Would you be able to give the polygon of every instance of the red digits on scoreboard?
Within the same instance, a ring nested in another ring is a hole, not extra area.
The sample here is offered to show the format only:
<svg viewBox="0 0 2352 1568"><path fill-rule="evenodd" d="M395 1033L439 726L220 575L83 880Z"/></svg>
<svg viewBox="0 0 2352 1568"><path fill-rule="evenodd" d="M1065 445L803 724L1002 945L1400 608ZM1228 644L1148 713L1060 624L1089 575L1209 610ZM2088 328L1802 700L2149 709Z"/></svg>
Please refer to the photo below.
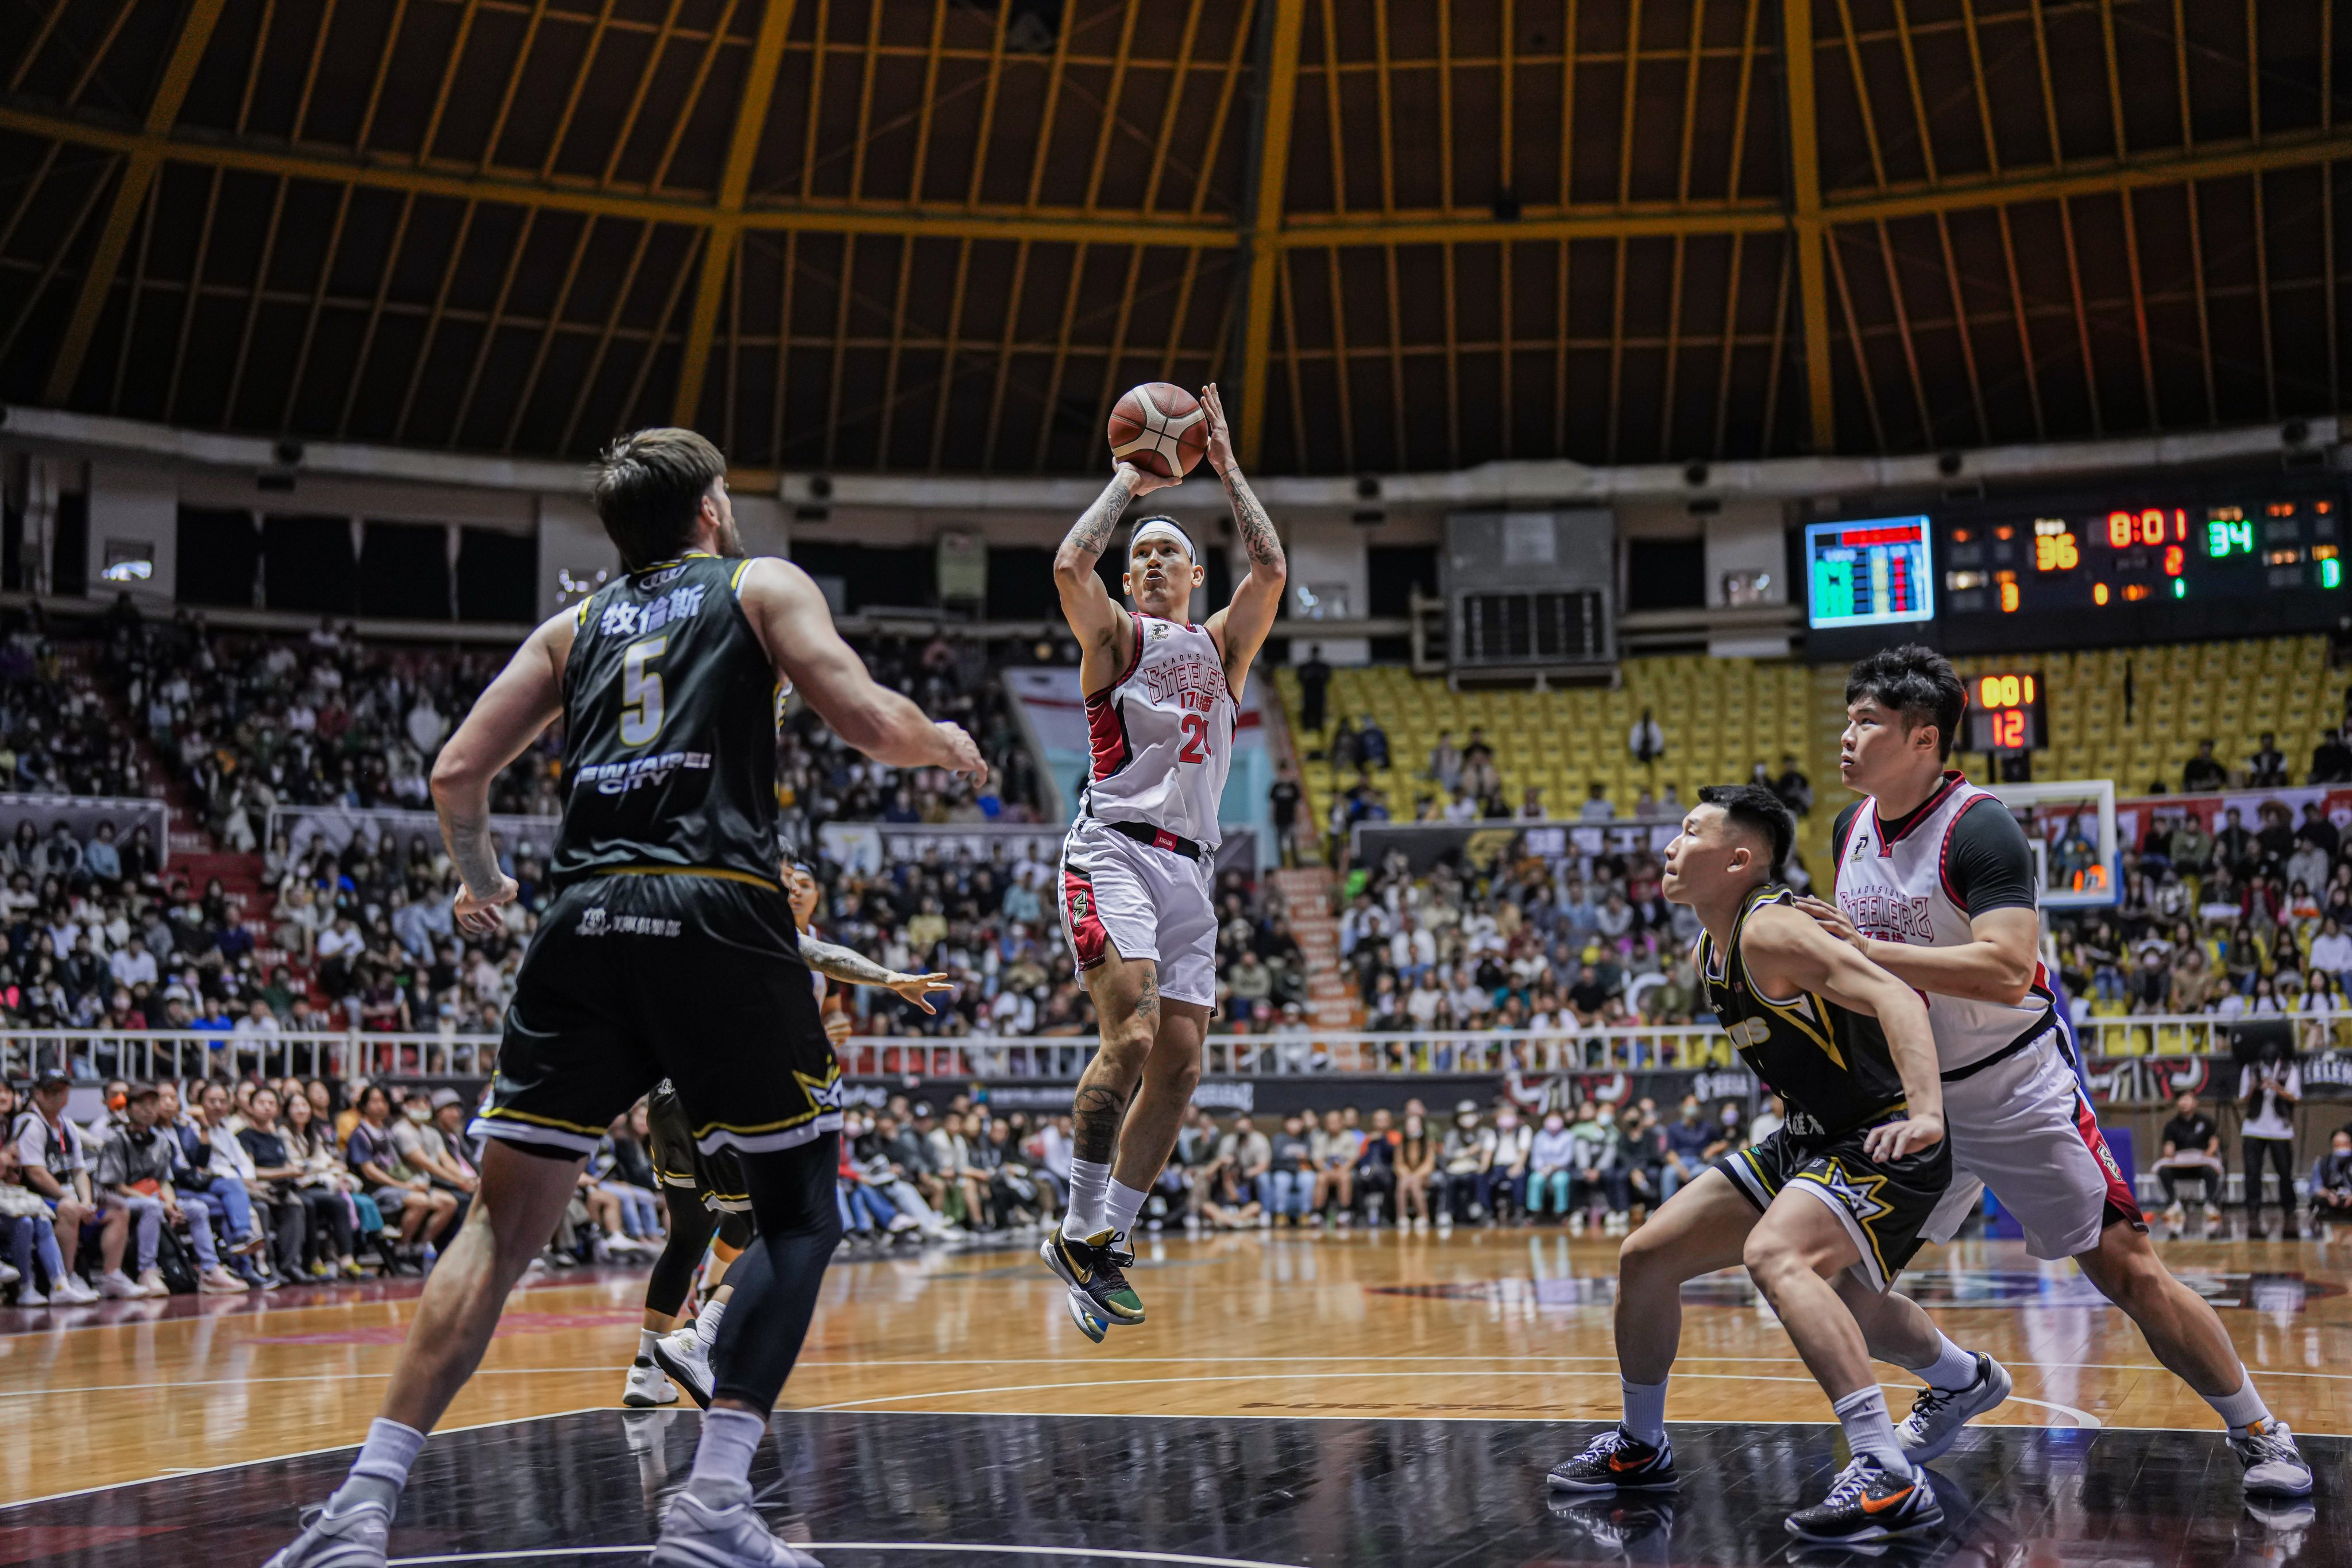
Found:
<svg viewBox="0 0 2352 1568"><path fill-rule="evenodd" d="M2121 510L2110 511L2107 520L2107 535L2110 547L2118 550L2126 548L2132 543L2137 524L2131 512Z"/></svg>

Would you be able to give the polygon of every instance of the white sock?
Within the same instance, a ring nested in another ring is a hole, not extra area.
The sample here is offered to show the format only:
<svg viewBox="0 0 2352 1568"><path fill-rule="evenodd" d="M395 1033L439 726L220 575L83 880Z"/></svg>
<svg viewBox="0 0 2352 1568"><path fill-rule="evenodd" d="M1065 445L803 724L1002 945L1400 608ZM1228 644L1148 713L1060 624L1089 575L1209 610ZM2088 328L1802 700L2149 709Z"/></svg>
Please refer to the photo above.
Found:
<svg viewBox="0 0 2352 1568"><path fill-rule="evenodd" d="M726 1306L725 1300L715 1299L705 1303L698 1313L694 1326L696 1334L707 1351L713 1343Z"/></svg>
<svg viewBox="0 0 2352 1568"><path fill-rule="evenodd" d="M661 1336L657 1331L641 1328L637 1358L638 1362L647 1363L652 1362L654 1348Z"/></svg>
<svg viewBox="0 0 2352 1568"><path fill-rule="evenodd" d="M1908 1477L1913 1469L1901 1449L1882 1390L1874 1385L1853 1393L1833 1402L1833 1408L1845 1430L1853 1453L1857 1456L1868 1454L1891 1474Z"/></svg>
<svg viewBox="0 0 2352 1568"><path fill-rule="evenodd" d="M1148 1196L1147 1193L1112 1180L1108 1185L1105 1205L1105 1225L1117 1234L1123 1237L1129 1233L1138 1215Z"/></svg>
<svg viewBox="0 0 2352 1568"><path fill-rule="evenodd" d="M1975 1354L1957 1344L1939 1331L1937 1358L1927 1366L1909 1369L1931 1387L1947 1392L1958 1392L1972 1386L1978 1379L1979 1369Z"/></svg>
<svg viewBox="0 0 2352 1568"><path fill-rule="evenodd" d="M380 1417L373 1420L359 1455L344 1482L329 1501L330 1513L346 1513L352 1505L371 1500L382 1502L388 1510L395 1508L410 1470L425 1440L425 1432Z"/></svg>
<svg viewBox="0 0 2352 1568"><path fill-rule="evenodd" d="M2272 1418L2266 1405L2242 1367L2240 1388L2231 1394L2218 1396L2203 1396L2233 1431L2242 1431Z"/></svg>
<svg viewBox="0 0 2352 1568"><path fill-rule="evenodd" d="M1105 1207L1111 1179L1111 1164L1073 1159L1070 1167L1068 1205L1061 1230L1066 1237L1082 1240L1105 1228Z"/></svg>
<svg viewBox="0 0 2352 1568"><path fill-rule="evenodd" d="M730 1408L715 1408L704 1413L702 1432L688 1486L702 1501L722 1508L749 1500L748 1472L758 1446L766 1430L767 1421L749 1412Z"/></svg>
<svg viewBox="0 0 2352 1568"><path fill-rule="evenodd" d="M1664 1379L1654 1384L1642 1384L1620 1376L1623 1398L1623 1427L1636 1438L1654 1446L1662 1446L1664 1440L1664 1415L1668 1382Z"/></svg>

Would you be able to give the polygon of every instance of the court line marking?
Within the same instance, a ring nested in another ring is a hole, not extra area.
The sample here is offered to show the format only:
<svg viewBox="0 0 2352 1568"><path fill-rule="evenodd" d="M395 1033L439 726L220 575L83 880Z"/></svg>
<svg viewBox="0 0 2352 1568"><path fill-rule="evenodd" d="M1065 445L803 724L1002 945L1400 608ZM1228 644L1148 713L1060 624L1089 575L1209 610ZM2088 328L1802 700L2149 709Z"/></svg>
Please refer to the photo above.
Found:
<svg viewBox="0 0 2352 1568"><path fill-rule="evenodd" d="M1224 1557L1102 1547L1079 1548L1013 1543L828 1542L791 1542L795 1550L816 1551L918 1552L1018 1554L1073 1558L1103 1558L1179 1565L1188 1568L1297 1568L1294 1564ZM535 1559L651 1552L654 1542L635 1544L554 1547L391 1558L387 1568L425 1568L429 1565L520 1561Z"/></svg>
<svg viewBox="0 0 2352 1568"><path fill-rule="evenodd" d="M1244 1383L1301 1381L1360 1380L1375 1375L1386 1378L1458 1378L1464 1374L1452 1372L1359 1372L1344 1373L1284 1373L1133 1379L1122 1378L904 1394L798 1407L806 1412L849 1412L874 1405L937 1398L1111 1386L1129 1387L1174 1384ZM2044 1408L2072 1417L2080 1429L2096 1431L2105 1426L2098 1417L2069 1405L2011 1394L2016 1403ZM1739 1382L1767 1381L1813 1385L1815 1379L1762 1374L1686 1373L1685 1378ZM1549 1376L1601 1377L1604 1372L1566 1371ZM1901 1389L1909 1385L1880 1384L1881 1388Z"/></svg>
<svg viewBox="0 0 2352 1568"><path fill-rule="evenodd" d="M355 1442L323 1447L123 1480L8 1502L0 1503L0 1514L37 1504L87 1496L114 1489L184 1479L190 1476L241 1469L251 1466L357 1449L362 1445ZM436 1428L436 1433L454 1433L482 1430L620 1407L598 1405L471 1424L463 1426Z"/></svg>

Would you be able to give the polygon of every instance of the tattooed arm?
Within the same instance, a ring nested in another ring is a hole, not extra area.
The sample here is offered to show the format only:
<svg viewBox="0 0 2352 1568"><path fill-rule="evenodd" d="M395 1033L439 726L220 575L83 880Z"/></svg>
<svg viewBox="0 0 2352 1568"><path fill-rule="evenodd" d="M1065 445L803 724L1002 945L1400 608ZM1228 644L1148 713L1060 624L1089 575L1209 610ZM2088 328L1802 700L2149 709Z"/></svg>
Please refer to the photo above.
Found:
<svg viewBox="0 0 2352 1568"><path fill-rule="evenodd" d="M1066 616L1081 647L1081 689L1088 696L1108 689L1124 668L1133 636L1131 620L1111 597L1096 568L1127 506L1135 496L1170 482L1144 474L1134 463L1117 463L1112 479L1097 500L1077 520L1056 552L1054 565L1055 579Z"/></svg>
<svg viewBox="0 0 2352 1568"><path fill-rule="evenodd" d="M536 629L476 702L434 763L431 789L447 851L464 883L453 910L458 923L474 934L489 934L500 927L496 907L516 897L517 885L500 871L489 826L489 786L496 774L520 754L562 710L562 673L575 635L575 610L565 609Z"/></svg>
<svg viewBox="0 0 2352 1568"><path fill-rule="evenodd" d="M800 937L800 952L812 969L831 978L849 984L891 989L929 1014L936 1011L928 998L929 993L955 989L944 973L916 974L891 971L847 947L823 942L803 932Z"/></svg>
<svg viewBox="0 0 2352 1568"><path fill-rule="evenodd" d="M1250 566L1226 606L1210 616L1206 628L1217 642L1224 660L1227 682L1238 700L1244 690L1248 669L1276 618L1286 577L1286 560L1273 521L1250 488L1235 459L1218 390L1213 383L1202 389L1202 403L1210 418L1208 456L1226 491Z"/></svg>

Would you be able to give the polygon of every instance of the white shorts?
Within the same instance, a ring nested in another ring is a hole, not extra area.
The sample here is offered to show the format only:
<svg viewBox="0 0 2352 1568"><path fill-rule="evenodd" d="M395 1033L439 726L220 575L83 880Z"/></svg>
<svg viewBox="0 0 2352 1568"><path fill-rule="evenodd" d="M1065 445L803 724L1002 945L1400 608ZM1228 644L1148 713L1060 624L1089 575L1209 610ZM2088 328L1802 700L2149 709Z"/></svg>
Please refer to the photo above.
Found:
<svg viewBox="0 0 2352 1568"><path fill-rule="evenodd" d="M1987 1186L2019 1222L2031 1255L2044 1261L2067 1258L2093 1249L2112 1215L2146 1228L2135 1198L2098 1128L2095 1115L2059 1044L2055 1027L2028 1047L1969 1077L1943 1084L1944 1116L1954 1161L1952 1183L1922 1232L1927 1239L1942 1244L1952 1239Z"/></svg>
<svg viewBox="0 0 2352 1568"><path fill-rule="evenodd" d="M1122 958L1153 960L1158 967L1158 990L1166 999L1213 1008L1216 1002L1215 945L1218 924L1213 897L1212 867L1175 852L1141 844L1087 818L1080 818L1066 836L1061 864L1060 924L1081 972L1103 963L1108 941Z"/></svg>

